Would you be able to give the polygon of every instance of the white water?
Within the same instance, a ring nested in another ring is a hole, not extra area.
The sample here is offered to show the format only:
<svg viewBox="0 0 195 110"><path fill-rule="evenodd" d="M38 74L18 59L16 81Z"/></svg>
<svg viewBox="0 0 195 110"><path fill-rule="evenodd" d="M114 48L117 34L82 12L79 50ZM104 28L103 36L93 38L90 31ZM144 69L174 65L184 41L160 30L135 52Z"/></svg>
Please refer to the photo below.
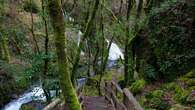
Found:
<svg viewBox="0 0 195 110"><path fill-rule="evenodd" d="M41 101L46 101L46 97L45 97L43 89L40 87L35 87L29 92L27 92L25 93L17 99L12 101L5 106L2 110L19 110L23 104L24 104L34 101L38 100ZM80 87L84 85L86 80L86 78L82 78L77 80L78 82L78 87ZM54 96L55 92L56 91L50 91L51 95Z"/></svg>
<svg viewBox="0 0 195 110"><path fill-rule="evenodd" d="M112 42L111 47L109 51L109 55L108 59L112 61L115 61L119 59L119 58L124 59L124 56L122 52L116 43ZM77 35L77 45L79 46L81 41L81 37L83 34L79 29L79 31ZM108 46L110 42L108 39L107 39L106 40ZM82 50L81 55L84 55L84 53Z"/></svg>
<svg viewBox="0 0 195 110"><path fill-rule="evenodd" d="M2 110L19 110L21 108L22 104L28 103L34 100L40 100L44 101L46 100L46 96L45 98L43 90L41 87L35 87L29 92L27 92L25 93L17 99L12 101L5 106Z"/></svg>
<svg viewBox="0 0 195 110"><path fill-rule="evenodd" d="M116 44L112 42L109 52L109 56L108 59L114 61L120 59L118 58L124 59L124 56L117 44ZM109 42L106 38L106 40L109 46L110 40Z"/></svg>

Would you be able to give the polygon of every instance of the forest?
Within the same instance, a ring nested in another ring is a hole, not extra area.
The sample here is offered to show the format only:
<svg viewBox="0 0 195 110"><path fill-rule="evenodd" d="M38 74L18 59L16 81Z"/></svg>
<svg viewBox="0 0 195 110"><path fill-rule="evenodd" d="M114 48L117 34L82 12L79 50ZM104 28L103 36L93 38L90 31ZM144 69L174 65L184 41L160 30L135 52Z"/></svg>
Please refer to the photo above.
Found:
<svg viewBox="0 0 195 110"><path fill-rule="evenodd" d="M3 110L195 110L195 0L0 0L0 109Z"/></svg>

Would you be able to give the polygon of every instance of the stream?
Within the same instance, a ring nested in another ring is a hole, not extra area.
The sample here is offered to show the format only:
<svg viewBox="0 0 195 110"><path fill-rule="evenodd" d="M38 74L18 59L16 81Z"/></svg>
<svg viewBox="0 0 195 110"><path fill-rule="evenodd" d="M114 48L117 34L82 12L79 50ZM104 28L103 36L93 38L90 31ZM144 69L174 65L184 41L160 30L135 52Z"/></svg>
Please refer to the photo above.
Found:
<svg viewBox="0 0 195 110"><path fill-rule="evenodd" d="M42 101L46 101L46 97L44 96L44 92L42 88L40 87L42 86L36 86L32 87L32 89L25 92L17 99L13 100L9 103L3 108L1 109L4 110L20 110L21 106L24 104L34 101L38 101L38 100ZM117 45L118 44L112 43L111 46L109 53L109 56L108 67L112 67L117 64L116 63L119 58L124 59L124 56L120 49ZM77 80L78 82L78 87L83 86L84 84L86 79L84 78L82 78ZM109 41L107 39L107 41L109 45Z"/></svg>

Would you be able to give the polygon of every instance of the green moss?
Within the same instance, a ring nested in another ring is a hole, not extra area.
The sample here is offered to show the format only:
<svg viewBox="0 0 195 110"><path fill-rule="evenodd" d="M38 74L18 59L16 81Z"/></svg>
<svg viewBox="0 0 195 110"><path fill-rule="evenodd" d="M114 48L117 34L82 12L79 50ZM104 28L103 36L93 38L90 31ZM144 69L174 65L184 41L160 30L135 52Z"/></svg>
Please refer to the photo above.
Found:
<svg viewBox="0 0 195 110"><path fill-rule="evenodd" d="M95 86L91 86L85 85L84 87L84 91L83 92L85 96L98 96L99 95L98 90Z"/></svg>
<svg viewBox="0 0 195 110"><path fill-rule="evenodd" d="M36 110L36 109L30 106L26 105L25 105L21 107L21 110Z"/></svg>
<svg viewBox="0 0 195 110"><path fill-rule="evenodd" d="M130 87L131 92L133 92L135 94L139 93L144 89L146 82L145 80L141 79L142 80L137 80L133 83L132 84Z"/></svg>
<svg viewBox="0 0 195 110"><path fill-rule="evenodd" d="M141 96L139 100L139 103L142 105L140 106L144 106L147 101L146 97L145 96Z"/></svg>
<svg viewBox="0 0 195 110"><path fill-rule="evenodd" d="M189 86L195 86L195 78L191 79L190 79L185 83Z"/></svg>

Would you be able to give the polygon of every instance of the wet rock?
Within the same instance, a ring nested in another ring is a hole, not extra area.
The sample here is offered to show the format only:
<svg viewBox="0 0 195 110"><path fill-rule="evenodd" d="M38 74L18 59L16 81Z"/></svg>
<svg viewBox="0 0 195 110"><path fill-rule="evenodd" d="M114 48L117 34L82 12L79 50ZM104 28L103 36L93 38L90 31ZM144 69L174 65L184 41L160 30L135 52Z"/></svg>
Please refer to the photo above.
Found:
<svg viewBox="0 0 195 110"><path fill-rule="evenodd" d="M18 99L20 97L16 94L14 94L10 97L12 97L12 99Z"/></svg>
<svg viewBox="0 0 195 110"><path fill-rule="evenodd" d="M44 108L45 104L42 102L36 101L32 101L34 102L30 102L26 104L22 105L21 109L19 110L42 110Z"/></svg>

